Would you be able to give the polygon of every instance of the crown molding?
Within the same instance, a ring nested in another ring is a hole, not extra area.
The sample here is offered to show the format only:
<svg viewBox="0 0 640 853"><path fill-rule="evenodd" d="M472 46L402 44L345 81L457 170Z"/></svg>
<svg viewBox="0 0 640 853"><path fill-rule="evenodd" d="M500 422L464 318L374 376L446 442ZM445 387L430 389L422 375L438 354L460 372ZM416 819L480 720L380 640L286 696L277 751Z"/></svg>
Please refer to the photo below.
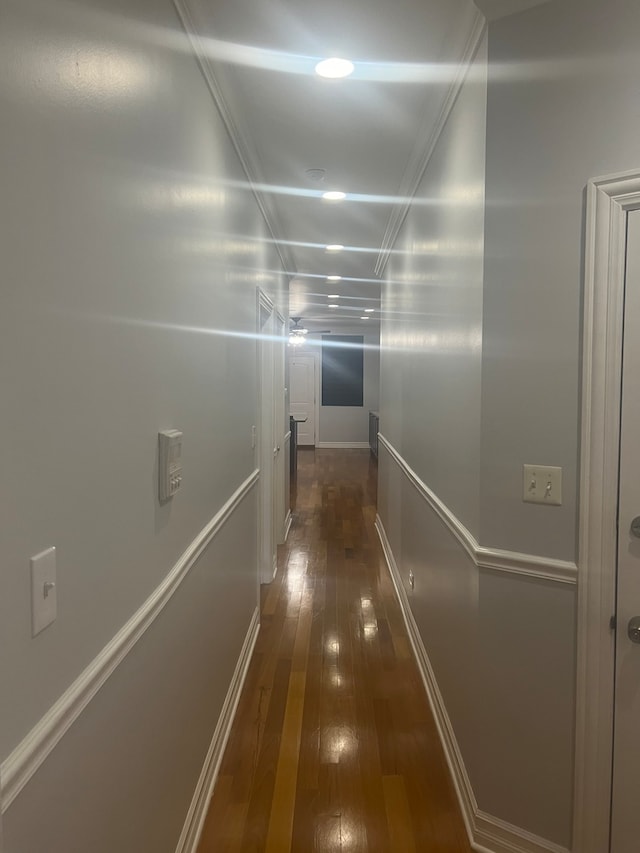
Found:
<svg viewBox="0 0 640 853"><path fill-rule="evenodd" d="M473 0L474 4L478 7L485 17L487 21L492 21L525 11L536 6L542 5L550 1L548 0Z"/></svg>
<svg viewBox="0 0 640 853"><path fill-rule="evenodd" d="M410 157L398 191L399 202L395 205L390 215L375 267L375 275L382 276L402 225L410 209L440 137L465 82L483 36L486 30L486 20L477 8L472 7L471 20L467 25L468 34L454 78L442 103L438 117L430 132L419 136L420 144L416 145Z"/></svg>
<svg viewBox="0 0 640 853"><path fill-rule="evenodd" d="M284 270L290 275L295 274L296 268L292 254L278 237L283 231L277 212L266 194L257 187L266 185L258 159L241 128L235 120L224 96L219 81L215 63L208 55L187 0L171 0L185 32L191 44L195 58L202 74L212 99L228 134L269 232L273 240Z"/></svg>

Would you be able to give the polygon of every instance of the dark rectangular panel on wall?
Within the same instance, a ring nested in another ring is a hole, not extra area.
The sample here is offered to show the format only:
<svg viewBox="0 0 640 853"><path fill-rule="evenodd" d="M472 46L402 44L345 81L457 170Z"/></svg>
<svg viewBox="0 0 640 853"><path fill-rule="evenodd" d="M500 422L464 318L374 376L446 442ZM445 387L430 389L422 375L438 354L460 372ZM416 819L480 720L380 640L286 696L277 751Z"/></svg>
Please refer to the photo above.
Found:
<svg viewBox="0 0 640 853"><path fill-rule="evenodd" d="M349 336L325 335L322 339L322 406L347 406L352 407L363 406L363 350L364 340L363 336Z"/></svg>

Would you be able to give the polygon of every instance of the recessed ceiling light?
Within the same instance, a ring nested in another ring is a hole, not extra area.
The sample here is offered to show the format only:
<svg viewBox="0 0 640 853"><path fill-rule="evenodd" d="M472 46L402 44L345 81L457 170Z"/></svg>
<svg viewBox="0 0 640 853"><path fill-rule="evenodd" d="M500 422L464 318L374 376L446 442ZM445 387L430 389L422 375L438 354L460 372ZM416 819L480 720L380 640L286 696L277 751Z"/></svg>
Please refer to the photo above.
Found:
<svg viewBox="0 0 640 853"><path fill-rule="evenodd" d="M365 315L360 317L361 320L369 320L370 318L370 317Z"/></svg>
<svg viewBox="0 0 640 853"><path fill-rule="evenodd" d="M328 201L339 201L345 199L346 193L339 191L329 191L322 194L322 199Z"/></svg>
<svg viewBox="0 0 640 853"><path fill-rule="evenodd" d="M373 313L374 311L374 309L372 308L366 308L368 309L364 309L365 313Z"/></svg>
<svg viewBox="0 0 640 853"><path fill-rule="evenodd" d="M340 244L330 244L325 247L326 252L339 252L343 250L344 246Z"/></svg>
<svg viewBox="0 0 640 853"><path fill-rule="evenodd" d="M336 275L331 275L327 277L328 282L329 281L338 281L342 280L342 276Z"/></svg>
<svg viewBox="0 0 640 853"><path fill-rule="evenodd" d="M334 79L348 77L354 70L354 66L351 61L342 58L332 57L319 62L315 65L315 70L318 75L322 77Z"/></svg>
<svg viewBox="0 0 640 853"><path fill-rule="evenodd" d="M329 303L328 308L333 309L335 309L339 307L339 305L337 304L330 304Z"/></svg>
<svg viewBox="0 0 640 853"><path fill-rule="evenodd" d="M335 299L340 298L340 295L338 294L330 294L326 297L330 299Z"/></svg>

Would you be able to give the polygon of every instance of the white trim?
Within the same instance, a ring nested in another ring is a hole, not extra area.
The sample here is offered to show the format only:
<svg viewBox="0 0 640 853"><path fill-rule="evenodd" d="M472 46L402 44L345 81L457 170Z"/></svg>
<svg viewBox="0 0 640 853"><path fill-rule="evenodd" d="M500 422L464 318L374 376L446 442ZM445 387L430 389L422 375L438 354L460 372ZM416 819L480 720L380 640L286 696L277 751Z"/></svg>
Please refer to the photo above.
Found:
<svg viewBox="0 0 640 853"><path fill-rule="evenodd" d="M257 607L253 615L219 719L211 741L175 853L196 853L198 845L223 756L232 727L241 693L247 674L260 627L259 612Z"/></svg>
<svg viewBox="0 0 640 853"><path fill-rule="evenodd" d="M284 443L288 442L291 440L291 436L292 434L290 430L284 434Z"/></svg>
<svg viewBox="0 0 640 853"><path fill-rule="evenodd" d="M614 633L608 626L615 609L617 513L623 323L626 247L626 223L628 211L640 207L640 172L630 172L592 180L587 187L584 306L583 360L579 543L580 582L578 586L576 740L574 815L574 849L580 853L606 853L609 849L609 833L613 728L614 663Z"/></svg>
<svg viewBox="0 0 640 853"><path fill-rule="evenodd" d="M472 849L481 853L570 853L566 849L485 813L479 809L454 731L430 661L411 608L404 585L381 519L377 515L375 525L398 598L410 641L425 688L460 807L463 820Z"/></svg>
<svg viewBox="0 0 640 853"><path fill-rule="evenodd" d="M296 270L293 256L286 246L279 241L276 235L283 232L277 212L265 193L259 191L258 186L266 186L267 182L263 180L257 157L247 139L234 119L223 95L214 70L214 63L208 54L200 36L187 0L173 0L173 5L192 47L195 58L216 108L222 120L250 186L251 190L273 240L284 269L293 274Z"/></svg>
<svg viewBox="0 0 640 853"><path fill-rule="evenodd" d="M258 481L259 471L254 470L190 544L160 585L50 709L3 762L0 769L2 814L6 811L71 726L122 661L159 615L214 537Z"/></svg>
<svg viewBox="0 0 640 853"><path fill-rule="evenodd" d="M284 542L286 542L293 522L293 517L290 509L289 509L286 516L285 520L284 537Z"/></svg>
<svg viewBox="0 0 640 853"><path fill-rule="evenodd" d="M439 114L435 124L429 123L430 131L426 139L426 144L414 149L406 168L398 192L399 202L395 205L390 215L376 263L375 275L382 276L399 232L411 206L438 142L464 84L486 30L486 21L478 9L472 9L473 15L463 53L454 78L445 97ZM417 137L422 140L422 133Z"/></svg>
<svg viewBox="0 0 640 853"><path fill-rule="evenodd" d="M517 14L548 2L550 0L474 0L475 5L482 11L487 21L494 21L512 15Z"/></svg>
<svg viewBox="0 0 640 853"><path fill-rule="evenodd" d="M577 567L576 563L539 556L480 546L473 535L455 515L420 478L382 433L378 433L379 448L384 448L430 507L455 537L479 569L502 572L566 584L577 584Z"/></svg>
<svg viewBox="0 0 640 853"><path fill-rule="evenodd" d="M329 449L333 448L338 449L369 449L369 445L368 442L316 442L316 448L323 449Z"/></svg>

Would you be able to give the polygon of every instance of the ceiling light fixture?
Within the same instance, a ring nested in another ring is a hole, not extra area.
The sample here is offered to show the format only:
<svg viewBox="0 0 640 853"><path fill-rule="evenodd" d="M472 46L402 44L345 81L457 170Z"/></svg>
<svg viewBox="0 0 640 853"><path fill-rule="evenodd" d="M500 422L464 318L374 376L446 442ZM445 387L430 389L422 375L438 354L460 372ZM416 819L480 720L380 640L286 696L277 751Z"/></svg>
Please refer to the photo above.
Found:
<svg viewBox="0 0 640 853"><path fill-rule="evenodd" d="M308 168L305 173L309 179L318 182L323 181L327 170L320 168Z"/></svg>
<svg viewBox="0 0 640 853"><path fill-rule="evenodd" d="M329 191L322 194L322 199L326 201L340 201L346 199L346 193L341 191Z"/></svg>
<svg viewBox="0 0 640 853"><path fill-rule="evenodd" d="M370 318L369 316L365 315L364 315L359 318L362 320L369 320Z"/></svg>
<svg viewBox="0 0 640 853"><path fill-rule="evenodd" d="M373 313L374 311L374 309L372 308L371 308L364 309L364 312L367 313Z"/></svg>
<svg viewBox="0 0 640 853"><path fill-rule="evenodd" d="M336 57L332 57L316 63L315 72L320 76L326 78L334 79L345 78L354 72L354 64L350 61L346 59Z"/></svg>
<svg viewBox="0 0 640 853"><path fill-rule="evenodd" d="M342 280L342 276L338 275L331 275L327 277L327 281L338 281Z"/></svg>
<svg viewBox="0 0 640 853"><path fill-rule="evenodd" d="M329 303L328 308L333 309L335 309L339 307L339 305L337 304L330 304Z"/></svg>
<svg viewBox="0 0 640 853"><path fill-rule="evenodd" d="M325 251L330 252L339 252L343 250L344 246L340 244L330 244L325 247Z"/></svg>
<svg viewBox="0 0 640 853"><path fill-rule="evenodd" d="M328 294L327 298L331 299L335 299L340 298L340 295L338 294Z"/></svg>

